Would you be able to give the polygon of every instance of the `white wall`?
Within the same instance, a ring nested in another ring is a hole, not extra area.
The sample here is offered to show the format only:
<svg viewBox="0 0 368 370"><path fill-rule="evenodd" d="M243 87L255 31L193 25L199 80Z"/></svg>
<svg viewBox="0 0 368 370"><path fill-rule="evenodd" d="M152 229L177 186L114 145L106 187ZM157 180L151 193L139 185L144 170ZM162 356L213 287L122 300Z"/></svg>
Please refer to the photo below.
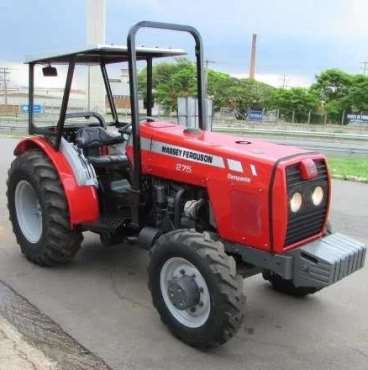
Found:
<svg viewBox="0 0 368 370"><path fill-rule="evenodd" d="M86 14L87 20L87 46L91 46L99 44L106 44L106 0L87 0L87 10ZM90 68L90 83L89 94L90 110L102 113L105 113L105 89L101 73L100 68L95 66Z"/></svg>

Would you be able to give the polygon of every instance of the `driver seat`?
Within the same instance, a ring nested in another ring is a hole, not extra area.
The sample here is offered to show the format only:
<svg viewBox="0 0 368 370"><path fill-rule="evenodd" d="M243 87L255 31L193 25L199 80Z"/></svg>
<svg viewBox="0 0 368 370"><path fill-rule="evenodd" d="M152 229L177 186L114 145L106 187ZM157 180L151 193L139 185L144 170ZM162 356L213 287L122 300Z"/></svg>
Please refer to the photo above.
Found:
<svg viewBox="0 0 368 370"><path fill-rule="evenodd" d="M122 135L109 132L103 127L83 127L78 130L75 137L75 144L84 151L89 161L94 167L119 166L128 166L129 162L127 156L124 154L116 154L98 155L98 147L124 143L125 139Z"/></svg>
<svg viewBox="0 0 368 370"><path fill-rule="evenodd" d="M109 132L104 128L99 126L97 127L84 127L79 129L76 134L75 142L79 148L85 149L96 148L103 145L111 145L125 142L123 136L119 134L119 135Z"/></svg>

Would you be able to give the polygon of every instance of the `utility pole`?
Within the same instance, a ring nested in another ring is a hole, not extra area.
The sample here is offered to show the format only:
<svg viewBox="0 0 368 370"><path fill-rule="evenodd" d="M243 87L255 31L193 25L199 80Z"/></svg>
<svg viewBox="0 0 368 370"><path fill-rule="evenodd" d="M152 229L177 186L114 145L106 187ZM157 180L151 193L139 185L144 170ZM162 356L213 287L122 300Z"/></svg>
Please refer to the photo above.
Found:
<svg viewBox="0 0 368 370"><path fill-rule="evenodd" d="M87 46L95 46L99 44L105 44L106 40L106 0L86 0L86 10ZM88 76L87 103L90 110L99 112L105 114L105 90L99 67L95 66L88 66Z"/></svg>
<svg viewBox="0 0 368 370"><path fill-rule="evenodd" d="M252 80L256 79L255 78L256 70L256 58L257 38L257 34L253 34L252 37L251 55L250 64L249 78Z"/></svg>
<svg viewBox="0 0 368 370"><path fill-rule="evenodd" d="M363 70L363 74L366 76L367 75L368 67L368 61L365 61L361 62L362 67L360 68Z"/></svg>
<svg viewBox="0 0 368 370"><path fill-rule="evenodd" d="M88 73L87 90L87 111L90 112L91 112L91 79L91 68L88 64Z"/></svg>
<svg viewBox="0 0 368 370"><path fill-rule="evenodd" d="M287 88L287 76L285 72L283 74L283 78L282 87L283 89Z"/></svg>
<svg viewBox="0 0 368 370"><path fill-rule="evenodd" d="M217 62L212 60L206 59L205 62L205 85L207 90L208 86L208 80L209 66L210 64L214 64Z"/></svg>
<svg viewBox="0 0 368 370"><path fill-rule="evenodd" d="M4 100L4 104L7 105L8 103L8 83L9 81L8 76L10 73L10 68L6 67L0 67L0 74L3 87Z"/></svg>

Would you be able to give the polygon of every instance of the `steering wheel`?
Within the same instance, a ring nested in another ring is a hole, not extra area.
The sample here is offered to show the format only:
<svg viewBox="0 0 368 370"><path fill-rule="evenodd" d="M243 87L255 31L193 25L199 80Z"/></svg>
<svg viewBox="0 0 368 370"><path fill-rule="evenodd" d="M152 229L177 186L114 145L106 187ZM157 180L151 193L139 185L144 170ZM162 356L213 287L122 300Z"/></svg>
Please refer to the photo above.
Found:
<svg viewBox="0 0 368 370"><path fill-rule="evenodd" d="M119 128L119 131L123 134L130 134L131 132L132 123L130 122L128 123L126 123L123 127Z"/></svg>

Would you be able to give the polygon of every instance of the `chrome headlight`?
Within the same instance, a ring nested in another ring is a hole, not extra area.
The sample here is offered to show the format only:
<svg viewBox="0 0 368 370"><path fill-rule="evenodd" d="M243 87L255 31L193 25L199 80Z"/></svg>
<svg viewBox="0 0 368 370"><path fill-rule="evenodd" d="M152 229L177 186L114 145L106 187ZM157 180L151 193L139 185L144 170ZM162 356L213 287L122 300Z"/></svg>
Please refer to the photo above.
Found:
<svg viewBox="0 0 368 370"><path fill-rule="evenodd" d="M294 213L296 213L301 209L303 202L303 197L301 193L299 192L295 192L292 196L289 201L291 211Z"/></svg>
<svg viewBox="0 0 368 370"><path fill-rule="evenodd" d="M322 202L324 198L324 191L322 187L320 186L316 186L318 187L315 187L312 193L311 198L312 202L314 205L315 206L319 206Z"/></svg>

